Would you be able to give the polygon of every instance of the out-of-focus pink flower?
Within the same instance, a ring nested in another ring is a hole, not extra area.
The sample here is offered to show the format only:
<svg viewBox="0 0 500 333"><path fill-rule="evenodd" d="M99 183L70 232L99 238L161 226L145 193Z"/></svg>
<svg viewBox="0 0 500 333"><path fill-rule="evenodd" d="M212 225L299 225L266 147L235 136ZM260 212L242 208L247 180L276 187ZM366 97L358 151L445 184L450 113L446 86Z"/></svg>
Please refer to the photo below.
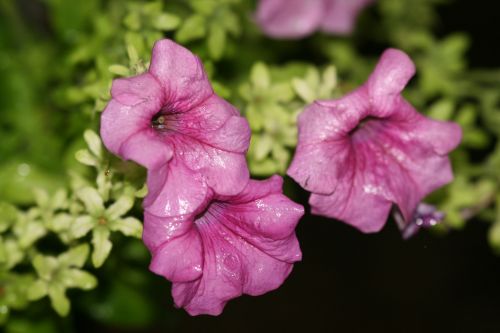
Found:
<svg viewBox="0 0 500 333"><path fill-rule="evenodd" d="M389 49L383 55L366 83L343 98L316 102L305 110L299 117L299 138L296 153L287 173L305 188L313 193L310 198L313 213L339 219L365 232L377 232L383 227L393 204L397 205L405 221L410 221L419 202L428 194L452 180L453 175L447 154L459 144L461 137L461 129L457 124L432 120L418 113L400 94L415 71L414 64L406 54L399 50Z"/></svg>
<svg viewBox="0 0 500 333"><path fill-rule="evenodd" d="M158 216L174 216L188 213L196 210L205 198L209 189L223 195L232 195L241 191L250 177L245 159L245 153L249 144L250 130L247 122L234 107L215 94L208 80L200 60L189 51L176 43L166 39L156 42L153 51L151 64L148 72L134 77L114 80L111 91L112 98L101 116L101 136L106 147L115 154L134 161L148 168L148 181L149 193L144 202L144 206L149 212Z"/></svg>
<svg viewBox="0 0 500 333"><path fill-rule="evenodd" d="M401 231L402 235L404 239L408 239L414 236L422 228L430 228L440 223L445 217L445 213L438 211L436 207L425 203L419 203L411 219L412 220L407 221L403 218L399 211L396 210L393 215L398 226Z"/></svg>
<svg viewBox="0 0 500 333"><path fill-rule="evenodd" d="M206 314L217 315L221 313L227 301L243 294L261 295L280 286L292 270L293 264L301 259L301 253L295 233L295 227L303 213L303 207L291 201L282 194L282 179L278 175L264 181L250 181L242 192L235 196L208 196L200 210L190 214L164 218L154 216L146 210L143 239L153 256L149 269L173 282L172 292L176 306L185 308L191 315Z"/></svg>
<svg viewBox="0 0 500 333"><path fill-rule="evenodd" d="M307 36L318 30L331 34L343 35L351 33L355 25L356 19L360 11L366 6L374 2L376 0L260 0L257 8L256 17L257 22L265 33L271 37L287 39L300 38Z"/></svg>

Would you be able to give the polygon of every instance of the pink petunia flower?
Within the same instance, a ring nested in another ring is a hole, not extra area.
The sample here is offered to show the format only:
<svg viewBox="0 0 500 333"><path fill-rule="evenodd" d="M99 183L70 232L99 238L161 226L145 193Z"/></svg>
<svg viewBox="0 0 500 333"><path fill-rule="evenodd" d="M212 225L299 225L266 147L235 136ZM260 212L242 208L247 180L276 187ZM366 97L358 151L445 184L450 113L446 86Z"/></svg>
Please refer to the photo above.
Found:
<svg viewBox="0 0 500 333"><path fill-rule="evenodd" d="M196 210L205 198L209 189L221 195L233 195L241 191L249 180L249 174L245 158L245 153L249 146L250 130L247 122L234 107L216 95L211 87L199 58L183 47L166 39L156 42L153 49L151 64L148 72L134 77L114 80L111 90L112 98L103 112L101 119L101 136L106 147L115 154L138 163L148 168L148 183L149 193L144 202L144 206L149 212L158 216L174 216L188 213Z"/></svg>
<svg viewBox="0 0 500 333"><path fill-rule="evenodd" d="M461 137L461 129L457 124L432 120L420 114L401 96L401 92L415 72L414 64L406 54L399 50L389 49L382 56L374 71L364 85L342 98L334 100L317 101L306 109L299 117L299 138L296 153L287 173L311 193L310 202L313 213L339 219L365 232L377 232L383 227L393 204L397 205L405 221L410 221L418 204L426 195L451 181L453 177L449 159L447 154L459 144Z"/></svg>
<svg viewBox="0 0 500 333"><path fill-rule="evenodd" d="M355 25L356 18L361 10L366 6L374 2L376 0L260 0L256 13L256 18L257 22L265 33L270 37L288 39L301 38L309 35L318 30L331 34L344 35L351 33Z"/></svg>
<svg viewBox="0 0 500 333"><path fill-rule="evenodd" d="M221 313L227 301L243 294L260 295L277 288L283 283L293 268L293 263L301 260L301 251L294 231L299 219L303 214L303 207L291 201L282 194L282 179L278 175L264 181L250 180L244 190L235 196L208 196L202 209L192 213L175 217L160 218L145 211L145 219L143 239L153 256L150 269L154 272L173 282L172 293L176 306L185 308L191 315L205 314L216 315Z"/></svg>

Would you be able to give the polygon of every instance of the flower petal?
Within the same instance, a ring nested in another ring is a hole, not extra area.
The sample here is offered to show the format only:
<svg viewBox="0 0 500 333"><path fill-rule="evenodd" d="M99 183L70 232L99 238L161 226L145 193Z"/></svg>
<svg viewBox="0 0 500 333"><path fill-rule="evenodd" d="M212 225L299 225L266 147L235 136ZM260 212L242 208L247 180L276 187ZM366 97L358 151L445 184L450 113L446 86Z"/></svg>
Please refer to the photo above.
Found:
<svg viewBox="0 0 500 333"><path fill-rule="evenodd" d="M351 33L354 27L359 12L366 6L374 2L374 0L331 0L326 2L327 4L322 21L321 28L324 32L343 35Z"/></svg>
<svg viewBox="0 0 500 333"><path fill-rule="evenodd" d="M217 193L223 195L234 195L241 191L245 186L249 179L249 173L245 157L242 153L233 153L218 149L184 135L174 135L170 139L176 147L176 159L181 160L184 165L194 173L198 173L205 183Z"/></svg>
<svg viewBox="0 0 500 333"><path fill-rule="evenodd" d="M152 260L149 269L153 272L164 277L173 282L184 282L196 280L201 277L203 270L203 250L200 236L196 228L190 228L188 232L178 237L165 242L162 245L152 252Z"/></svg>
<svg viewBox="0 0 500 333"><path fill-rule="evenodd" d="M365 90L358 89L345 97L335 101L319 101L306 108L298 118L299 134L298 143L294 157L287 173L291 177L303 187L309 191L322 194L329 194L333 192L339 179L345 170L337 165L334 161L348 159L350 145L348 134L368 112L367 96Z"/></svg>
<svg viewBox="0 0 500 333"><path fill-rule="evenodd" d="M166 167L148 171L147 183L149 191L143 202L144 209L150 213L159 217L168 217L179 216L191 213L197 210L204 202L208 194L207 186L200 173L194 172L187 168L180 159L173 159Z"/></svg>
<svg viewBox="0 0 500 333"><path fill-rule="evenodd" d="M303 208L289 200L281 193L282 178L277 176L265 181L251 181L239 195L231 197L215 196L212 201L192 214L178 218L159 218L146 213L144 228L144 240L154 257L151 267L153 271L166 277L174 282L172 290L175 303L179 307L184 307L191 315L204 314L219 315L227 301L242 294L259 295L274 289L281 285L292 269L293 263L301 259L300 249L294 230L298 221L303 214ZM202 268L202 274L198 273L198 268Z"/></svg>
<svg viewBox="0 0 500 333"><path fill-rule="evenodd" d="M156 77L163 87L166 98L166 104L179 112L186 111L199 104L213 94L213 90L209 82L200 59L185 48L166 38L155 43L152 54L152 58L149 72Z"/></svg>
<svg viewBox="0 0 500 333"><path fill-rule="evenodd" d="M264 32L268 35L275 38L300 38L311 34L317 29L323 16L324 4L324 0L261 0L258 5L256 16L256 20Z"/></svg>
<svg viewBox="0 0 500 333"><path fill-rule="evenodd" d="M162 141L160 139L153 129L147 129L138 132L127 139L122 145L119 151L119 155L123 157L126 160L132 160L141 165L149 169L156 169L165 165L173 156L173 149L169 145Z"/></svg>
<svg viewBox="0 0 500 333"><path fill-rule="evenodd" d="M382 55L374 70L365 84L372 99L373 104L378 110L391 109L390 106L394 97L401 98L399 94L402 92L408 82L415 73L415 66L413 62L406 53L396 49L387 49Z"/></svg>
<svg viewBox="0 0 500 333"><path fill-rule="evenodd" d="M358 184L351 184L346 181L340 183L334 193L330 195L312 194L309 200L313 214L331 217L341 220L348 224L353 226L366 233L378 232L384 226L391 209L392 203L377 195L365 192Z"/></svg>
<svg viewBox="0 0 500 333"><path fill-rule="evenodd" d="M160 86L154 77L147 73L131 78L114 80L111 91L112 99L108 104L102 114L101 119L101 135L104 144L109 150L115 154L120 155L120 149L123 143L133 135L151 126L151 117L159 111L163 102L163 93Z"/></svg>
<svg viewBox="0 0 500 333"><path fill-rule="evenodd" d="M250 140L250 129L248 123L245 118L241 117L237 109L229 103L218 96L214 94L201 104L179 117L175 125L176 131L209 145L230 152L245 153L248 148Z"/></svg>
<svg viewBox="0 0 500 333"><path fill-rule="evenodd" d="M198 227L203 241L204 251L204 263L203 274L200 280L180 285L174 283L172 291L176 305L185 308L191 315L204 314L217 315L221 313L226 302L231 299L239 296L243 293L254 295L259 295L279 287L290 273L293 265L289 263L278 260L263 252L232 232L221 224L214 220L214 223L204 224Z"/></svg>

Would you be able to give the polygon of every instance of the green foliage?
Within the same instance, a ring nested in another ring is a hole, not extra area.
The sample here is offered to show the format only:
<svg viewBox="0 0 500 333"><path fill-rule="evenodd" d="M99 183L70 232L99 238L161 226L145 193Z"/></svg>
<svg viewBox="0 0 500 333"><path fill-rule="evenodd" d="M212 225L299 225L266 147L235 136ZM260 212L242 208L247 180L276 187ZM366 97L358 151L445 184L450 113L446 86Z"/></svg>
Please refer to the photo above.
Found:
<svg viewBox="0 0 500 333"><path fill-rule="evenodd" d="M263 63L256 63L251 69L248 82L243 83L239 88L239 94L243 98L245 106L242 111L248 120L252 131L252 139L248 154L249 167L253 175L268 176L276 173L285 174L297 141L297 116L305 106L317 99L331 98L336 87L336 72L333 66L327 67L321 76L316 67L310 65L294 64L283 67L270 68Z"/></svg>

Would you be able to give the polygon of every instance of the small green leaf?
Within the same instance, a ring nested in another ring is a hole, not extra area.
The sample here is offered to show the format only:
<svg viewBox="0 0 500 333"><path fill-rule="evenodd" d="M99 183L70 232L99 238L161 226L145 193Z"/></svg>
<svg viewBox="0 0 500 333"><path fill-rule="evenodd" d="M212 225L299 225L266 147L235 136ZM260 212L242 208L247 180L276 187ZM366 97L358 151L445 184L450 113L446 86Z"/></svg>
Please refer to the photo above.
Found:
<svg viewBox="0 0 500 333"><path fill-rule="evenodd" d="M215 23L211 25L208 38L207 39L207 45L210 56L214 59L217 60L221 58L223 54L225 48L226 40L226 32L221 26L219 22L215 22Z"/></svg>
<svg viewBox="0 0 500 333"><path fill-rule="evenodd" d="M89 248L88 244L82 244L72 248L63 254L59 255L58 259L61 266L66 267L77 267L79 268L83 266L88 256L89 252Z"/></svg>
<svg viewBox="0 0 500 333"><path fill-rule="evenodd" d="M48 286L46 281L40 280L36 280L29 288L27 294L28 299L34 301L32 300L37 300L42 298L46 296L48 293Z"/></svg>
<svg viewBox="0 0 500 333"><path fill-rule="evenodd" d="M81 216L77 217L73 224L71 226L70 230L70 234L73 238L77 239L82 237L85 236L96 224L96 220L92 217L87 215L85 216Z"/></svg>
<svg viewBox="0 0 500 333"><path fill-rule="evenodd" d="M13 268L15 266L23 260L25 253L20 247L18 243L14 240L12 239L8 239L4 241L4 246L6 257L6 268L9 269Z"/></svg>
<svg viewBox="0 0 500 333"><path fill-rule="evenodd" d="M147 195L148 191L148 189L147 184L144 184L140 189L135 192L135 196L138 198L143 198Z"/></svg>
<svg viewBox="0 0 500 333"><path fill-rule="evenodd" d="M85 165L97 167L99 164L99 160L86 149L81 149L75 153L75 158L81 163Z"/></svg>
<svg viewBox="0 0 500 333"><path fill-rule="evenodd" d="M61 272L61 278L65 286L69 288L77 288L85 290L91 290L97 286L97 279L91 274L85 271L77 269L68 269Z"/></svg>
<svg viewBox="0 0 500 333"><path fill-rule="evenodd" d="M324 70L324 71L322 75L322 82L319 88L319 97L323 99L327 99L332 97L333 92L335 89L337 85L337 71L335 67L331 65Z"/></svg>
<svg viewBox="0 0 500 333"><path fill-rule="evenodd" d="M452 100L448 99L441 99L430 106L428 113L429 117L434 118L432 119L447 121L445 120L450 120L453 114L455 107L454 103Z"/></svg>
<svg viewBox="0 0 500 333"><path fill-rule="evenodd" d="M264 159L270 153L273 146L273 139L268 135L264 134L259 136L254 136L252 139L253 146L251 150L254 152L254 156L257 161L260 161Z"/></svg>
<svg viewBox="0 0 500 333"><path fill-rule="evenodd" d="M129 68L125 66L118 64L113 64L108 67L109 72L116 75L125 77L131 75Z"/></svg>
<svg viewBox="0 0 500 333"><path fill-rule="evenodd" d="M307 103L312 103L316 98L315 92L313 91L306 81L298 78L293 78L292 83L294 89L301 99Z"/></svg>
<svg viewBox="0 0 500 333"><path fill-rule="evenodd" d="M493 224L493 225L489 230L488 234L488 238L490 245L494 248L496 252L500 253L500 222L497 222Z"/></svg>
<svg viewBox="0 0 500 333"><path fill-rule="evenodd" d="M32 262L33 266L40 277L45 280L49 281L53 278L53 274L58 267L59 263L56 258L53 257L40 255L39 254L34 257Z"/></svg>
<svg viewBox="0 0 500 333"><path fill-rule="evenodd" d="M84 133L84 138L91 152L98 158L102 156L102 143L100 137L93 131L89 129L87 129Z"/></svg>
<svg viewBox="0 0 500 333"><path fill-rule="evenodd" d="M176 40L181 43L184 43L204 37L206 33L205 18L200 15L194 15L186 19L180 28L176 33Z"/></svg>
<svg viewBox="0 0 500 333"><path fill-rule="evenodd" d="M67 193L65 189L60 189L58 190L57 190L53 197L51 201L53 210L54 209L62 209L67 207Z"/></svg>
<svg viewBox="0 0 500 333"><path fill-rule="evenodd" d="M157 29L165 31L170 31L175 29L179 26L181 22L180 18L172 14L166 13L161 13L161 14L154 18L153 21L153 26Z"/></svg>
<svg viewBox="0 0 500 333"><path fill-rule="evenodd" d="M142 234L143 227L141 222L135 218L131 217L127 217L127 218L115 220L110 222L109 226L112 231L119 231L125 235L135 237L140 238Z"/></svg>
<svg viewBox="0 0 500 333"><path fill-rule="evenodd" d="M49 297L51 301L51 304L54 309L59 315L64 317L69 313L70 307L70 303L65 293L66 291L63 285L58 283L54 283L49 286L48 291Z"/></svg>
<svg viewBox="0 0 500 333"><path fill-rule="evenodd" d="M133 30L140 30L141 28L141 19L140 15L138 11L133 11L126 16L125 15L124 21L123 19L124 24L128 29Z"/></svg>
<svg viewBox="0 0 500 333"><path fill-rule="evenodd" d="M250 80L253 85L254 86L263 90L269 88L271 81L270 73L269 72L268 68L264 63L260 62L259 62L255 64L254 64L251 70L250 76Z"/></svg>
<svg viewBox="0 0 500 333"><path fill-rule="evenodd" d="M1 304L0 307L0 326L4 325L7 321L9 317L10 311L9 307L3 304Z"/></svg>
<svg viewBox="0 0 500 333"><path fill-rule="evenodd" d="M88 212L94 216L100 216L104 211L104 206L103 201L97 190L91 187L86 187L77 191L77 196L83 203Z"/></svg>
<svg viewBox="0 0 500 333"><path fill-rule="evenodd" d="M39 207L47 207L49 203L49 196L47 192L43 189L39 188L35 188L33 191L33 192L35 199L36 202Z"/></svg>
<svg viewBox="0 0 500 333"><path fill-rule="evenodd" d="M1 202L0 205L0 233L4 232L13 224L14 224L17 219L18 215L18 212L16 207L10 204Z"/></svg>
<svg viewBox="0 0 500 333"><path fill-rule="evenodd" d="M46 230L42 222L37 220L27 222L23 225L16 226L14 231L18 238L19 245L23 248L26 249L33 245L34 243L46 234Z"/></svg>
<svg viewBox="0 0 500 333"><path fill-rule="evenodd" d="M117 219L125 214L133 207L134 201L133 197L127 195L123 195L106 210L106 216L110 219L108 220L113 220Z"/></svg>
<svg viewBox="0 0 500 333"><path fill-rule="evenodd" d="M97 268L101 266L105 261L109 255L112 247L112 244L109 239L110 233L109 229L102 226L94 228L93 232L92 243L94 248L92 255L92 261L93 265Z"/></svg>

